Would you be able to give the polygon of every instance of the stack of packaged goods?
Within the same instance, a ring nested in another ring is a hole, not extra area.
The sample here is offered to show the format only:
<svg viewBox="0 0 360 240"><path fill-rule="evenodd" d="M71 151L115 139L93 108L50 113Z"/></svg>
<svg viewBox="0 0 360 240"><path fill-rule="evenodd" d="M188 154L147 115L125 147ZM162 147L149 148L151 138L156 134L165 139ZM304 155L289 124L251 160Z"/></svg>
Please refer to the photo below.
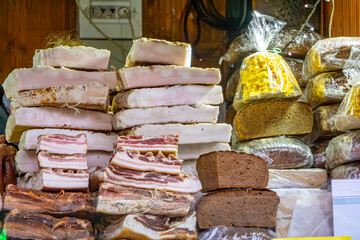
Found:
<svg viewBox="0 0 360 240"><path fill-rule="evenodd" d="M94 191L99 187L98 199L96 211L106 215L119 216L106 225L101 232L101 239L195 239L197 235L196 226L196 214L190 208L194 201L193 194L201 190L201 184L197 177L183 173L181 160L176 157L178 152L178 136L165 136L161 138L137 136L119 136L115 148L115 154L107 168L95 170L91 174L91 190Z"/></svg>
<svg viewBox="0 0 360 240"><path fill-rule="evenodd" d="M359 102L360 96L360 52L360 48L353 46L351 50L351 54L345 65L346 69L344 72L346 76L353 85L346 95L342 102L336 115L331 119L334 123L336 131L350 131L334 138L330 141L326 150L326 167L331 173L331 179L360 179L360 151L359 147L360 139L360 106Z"/></svg>
<svg viewBox="0 0 360 240"><path fill-rule="evenodd" d="M351 50L353 46L360 46L360 38L346 37L324 39L317 42L311 49L305 59L303 70L303 78L309 80L305 90L303 101L312 105L314 112L314 125L312 133L304 139L309 144L313 144L314 162L314 166L321 168L325 168L326 158L326 148L330 140L344 131L335 127L331 120L336 115L340 105L346 94L356 82L350 79L346 73L348 67L346 63L350 56Z"/></svg>
<svg viewBox="0 0 360 240"><path fill-rule="evenodd" d="M275 227L277 210L280 200L277 194L273 191L264 188L268 185L269 175L269 171L267 162L261 158L251 154L239 153L231 151L219 151L202 155L198 160L196 166L205 194L199 201L197 205L197 215L198 225L200 229L209 229L206 231L208 236L213 236L219 231L218 226L233 227L247 227L270 228ZM231 236L227 235L223 237L227 239ZM257 229L260 231L267 229Z"/></svg>
<svg viewBox="0 0 360 240"><path fill-rule="evenodd" d="M87 145L86 134L80 134L76 136L71 136L56 134L39 136L36 153L39 167L39 171L35 174L19 181L18 186L12 185L8 185L6 189L3 206L4 210L9 211L4 221L4 227L7 232L7 236L18 239L49 238L49 239L58 238L63 239L69 236L73 239L94 239L92 225L89 220L94 216L95 211L94 202L91 195L87 194L89 183L89 173L86 159ZM64 190L69 191L79 191L84 193L64 192ZM44 191L56 192L58 193L48 193ZM56 218L59 216L63 218Z"/></svg>
<svg viewBox="0 0 360 240"><path fill-rule="evenodd" d="M235 96L233 106L238 112L234 121L236 129L234 133L232 150L257 155L267 161L270 169L269 183L267 187L279 193L281 200L276 227L277 234L281 237L286 237L292 220L295 215L285 218L281 215L282 205L287 204L285 195L299 195L299 192L307 192L309 188L317 188L321 192L320 188L326 186L327 180L327 172L323 169L311 169L313 162L313 156L310 148L300 140L287 136L301 136L311 133L313 126L313 116L311 104L295 101L303 94L295 78L288 65L280 55L267 51L263 44L285 24L274 19L270 21L268 16L265 21L263 16L255 15L250 25L247 33L257 45L260 51L244 59L240 72L240 80ZM275 29L275 32L266 32L264 29ZM257 34L265 32L261 37Z"/></svg>
<svg viewBox="0 0 360 240"><path fill-rule="evenodd" d="M112 130L111 115L106 113L108 108L109 92L117 87L116 72L106 72L110 55L110 51L81 46L68 47L63 45L53 48L45 49L36 51L33 60L33 67L26 69L16 69L8 76L3 85L6 96L11 100L12 112L8 119L6 127L6 138L8 142L20 142L19 151L16 156L17 168L20 173L36 172L38 167L35 152L38 136L48 134L62 134L74 136L83 133L87 135L89 142L89 152L87 157L89 161L89 167L99 164L105 166L109 160L112 149L107 143L112 143L116 142L116 136L107 135L102 133L98 133L69 130L70 129L108 132Z"/></svg>
<svg viewBox="0 0 360 240"><path fill-rule="evenodd" d="M183 43L174 43L162 40L142 38L135 40L127 58L125 68L118 70L119 87L121 91L113 100L113 129L119 131L123 134L150 136L179 135L179 159L193 160L198 158L201 154L218 150L230 150L229 142L231 135L231 126L227 124L216 124L219 111L218 105L223 102L222 87L217 85L221 78L219 69L206 69L190 67L191 57L191 45Z"/></svg>

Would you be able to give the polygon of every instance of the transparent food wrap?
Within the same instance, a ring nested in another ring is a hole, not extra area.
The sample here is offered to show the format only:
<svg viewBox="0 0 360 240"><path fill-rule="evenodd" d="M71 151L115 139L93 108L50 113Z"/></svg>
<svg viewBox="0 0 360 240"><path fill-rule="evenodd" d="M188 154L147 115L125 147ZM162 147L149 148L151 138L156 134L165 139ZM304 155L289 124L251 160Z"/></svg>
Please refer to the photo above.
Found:
<svg viewBox="0 0 360 240"><path fill-rule="evenodd" d="M288 52L291 52L291 57L296 58L304 59L307 53L310 49L315 43L323 38L321 35L308 29L303 29L304 35L307 37L298 36L298 29L290 28L284 28L276 34L269 44L268 49L278 48L283 50L286 46L286 50L281 53L282 56L289 56ZM229 47L227 51L220 59L220 65L224 61L227 65L232 66L243 57L258 51L253 44L249 39L246 34L242 34L233 40ZM295 39L296 41L290 42Z"/></svg>
<svg viewBox="0 0 360 240"><path fill-rule="evenodd" d="M326 149L331 139L328 139L326 140L314 143L311 147L311 150L313 154L314 160L314 162L313 167L317 168L321 168L324 169L326 164Z"/></svg>
<svg viewBox="0 0 360 240"><path fill-rule="evenodd" d="M323 73L311 79L307 85L304 92L305 98L305 102L311 104L314 109L321 105L327 105L332 104L341 103L346 94L352 87L344 73L340 71L336 71L338 72L333 72Z"/></svg>
<svg viewBox="0 0 360 240"><path fill-rule="evenodd" d="M360 129L360 48L353 47L351 51L351 55L345 65L345 69L343 71L346 76L349 80L349 81L353 86L346 95L342 102L336 116L332 119L335 123L336 129L343 131L353 129Z"/></svg>
<svg viewBox="0 0 360 240"><path fill-rule="evenodd" d="M332 236L332 202L331 193L326 190L316 189L312 189L289 188L287 189L277 189L273 190L280 196L280 202L277 213L276 222L276 232L278 236L283 238L288 237L309 237Z"/></svg>
<svg viewBox="0 0 360 240"><path fill-rule="evenodd" d="M275 232L274 232L270 229L263 228L239 227L228 227L221 226L213 228L207 230L203 232L198 235L198 240L220 239L243 240L270 240L278 237Z"/></svg>
<svg viewBox="0 0 360 240"><path fill-rule="evenodd" d="M334 138L330 141L328 146L326 150L326 168L330 171L334 169L335 167L358 160L360 160L360 130L352 131L338 136Z"/></svg>
<svg viewBox="0 0 360 240"><path fill-rule="evenodd" d="M240 69L236 69L235 71L230 77L227 82L226 90L225 94L226 96L226 100L231 102L233 101L237 86L239 81L240 75Z"/></svg>
<svg viewBox="0 0 360 240"><path fill-rule="evenodd" d="M321 73L325 72L342 70L348 58L350 57L351 49L354 46L360 47L360 37L338 37L336 38L330 38L318 41L310 50L307 54L305 60L303 68L303 75L304 79L309 79Z"/></svg>
<svg viewBox="0 0 360 240"><path fill-rule="evenodd" d="M271 189L288 188L325 188L328 182L327 175L327 171L324 169L319 169L312 168L308 169L269 169L269 183L267 188Z"/></svg>
<svg viewBox="0 0 360 240"><path fill-rule="evenodd" d="M302 92L289 66L281 56L274 51L268 51L266 50L271 40L283 27L286 23L276 20L275 18L254 12L253 19L250 23L246 33L249 39L252 41L258 52L255 53L245 58L240 68L240 78L234 98L234 108L237 110L250 103L255 101L267 99L282 98L297 98L301 96Z"/></svg>
<svg viewBox="0 0 360 240"><path fill-rule="evenodd" d="M308 81L303 79L302 76L302 72L303 64L304 60L300 59L286 57L286 58L283 59L286 61L290 68L292 72L300 87L305 87L308 82Z"/></svg>
<svg viewBox="0 0 360 240"><path fill-rule="evenodd" d="M360 162L354 162L352 163L341 165L335 168L331 173L331 179L360 179Z"/></svg>
<svg viewBox="0 0 360 240"><path fill-rule="evenodd" d="M309 147L298 139L283 137L272 137L268 138L258 139L246 142L241 142L236 144L232 146L232 150L256 155L264 159L269 164L269 168L276 169L281 169L302 168L311 167L313 163L313 156L311 151Z"/></svg>

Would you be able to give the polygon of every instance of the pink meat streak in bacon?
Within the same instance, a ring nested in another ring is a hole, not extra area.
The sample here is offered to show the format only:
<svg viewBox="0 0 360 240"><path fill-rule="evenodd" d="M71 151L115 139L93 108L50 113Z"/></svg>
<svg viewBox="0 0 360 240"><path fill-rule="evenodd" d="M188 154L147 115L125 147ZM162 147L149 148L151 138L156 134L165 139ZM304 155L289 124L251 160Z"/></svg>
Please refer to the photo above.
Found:
<svg viewBox="0 0 360 240"><path fill-rule="evenodd" d="M142 172L118 167L116 166L110 165L106 167L104 177L104 182L107 182L124 186L146 189L151 189L164 190L176 192L192 193L196 193L202 189L201 184L198 178L194 176L190 175L182 175L178 176L176 175L164 174L153 172Z"/></svg>
<svg viewBox="0 0 360 240"><path fill-rule="evenodd" d="M46 151L40 151L37 156L40 168L56 168L65 169L82 170L86 170L88 169L86 156L85 154L77 153L70 155L51 154Z"/></svg>
<svg viewBox="0 0 360 240"><path fill-rule="evenodd" d="M169 154L173 154L177 157L178 147L178 136L170 135L159 137L155 137L135 136L130 135L126 136L119 136L117 140L116 148L115 150L121 149L128 150L137 150L141 153L152 152L156 153L160 151L166 155Z"/></svg>
<svg viewBox="0 0 360 240"><path fill-rule="evenodd" d="M48 135L40 135L38 138L37 152L42 151L46 151L50 153L59 154L73 154L77 153L82 154L86 154L87 152L87 138L85 134L79 134L75 136L72 136L60 134L50 134Z"/></svg>
<svg viewBox="0 0 360 240"><path fill-rule="evenodd" d="M140 151L131 150L127 150L119 149L111 160L111 164L124 168L142 171L152 171L161 173L165 173L179 175L181 171L182 160L177 159L173 154L169 154L166 158L160 151L155 157L153 153L149 152L143 155L138 152Z"/></svg>

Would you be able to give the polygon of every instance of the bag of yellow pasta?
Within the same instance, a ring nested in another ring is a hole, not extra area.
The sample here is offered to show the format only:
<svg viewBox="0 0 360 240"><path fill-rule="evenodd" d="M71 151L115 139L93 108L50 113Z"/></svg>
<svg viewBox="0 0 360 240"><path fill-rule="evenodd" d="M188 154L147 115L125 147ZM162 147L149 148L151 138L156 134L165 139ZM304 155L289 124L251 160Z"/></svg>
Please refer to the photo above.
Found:
<svg viewBox="0 0 360 240"><path fill-rule="evenodd" d="M360 48L352 47L350 56L346 63L343 71L348 80L353 86L346 95L341 104L339 108L336 116L331 120L335 123L336 129L342 131L354 129L360 129Z"/></svg>
<svg viewBox="0 0 360 240"><path fill-rule="evenodd" d="M240 78L234 98L234 108L238 110L250 103L255 101L267 99L282 99L291 98L295 99L301 96L302 92L294 76L285 60L274 50L267 51L267 48L273 37L284 27L286 23L269 16L261 14L255 11L253 14L253 18L248 27L246 34L258 51L258 52L251 55L245 58L240 68Z"/></svg>

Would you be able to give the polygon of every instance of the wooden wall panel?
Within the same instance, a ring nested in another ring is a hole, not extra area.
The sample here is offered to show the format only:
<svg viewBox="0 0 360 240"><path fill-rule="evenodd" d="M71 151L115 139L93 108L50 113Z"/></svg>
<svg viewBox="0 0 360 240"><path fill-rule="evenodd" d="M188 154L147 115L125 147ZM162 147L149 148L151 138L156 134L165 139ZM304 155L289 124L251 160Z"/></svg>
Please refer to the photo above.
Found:
<svg viewBox="0 0 360 240"><path fill-rule="evenodd" d="M360 36L360 0L334 0L335 4L334 16L332 26L332 37L343 36ZM323 25L322 23L323 31L323 35L327 37L329 36L329 24L332 8L332 2L325 2L325 0L322 4L323 18Z"/></svg>
<svg viewBox="0 0 360 240"><path fill-rule="evenodd" d="M143 36L148 37L164 39L174 41L185 41L183 30L183 23L185 10L189 1L187 0L143 0ZM200 56L200 58L193 57L192 62L192 66L205 67L215 67L219 68L218 62L220 57L226 51L225 40L226 32L211 27L205 23L201 23L201 37L196 49ZM190 12L188 20L188 31L190 40L194 40L196 36L196 16L194 12ZM218 10L225 15L226 7L226 0L216 0L215 3ZM226 67L221 67L223 79L226 79Z"/></svg>
<svg viewBox="0 0 360 240"><path fill-rule="evenodd" d="M45 40L49 34L76 29L77 14L75 2L72 0L59 0L55 1L51 0L6 0L0 2L1 28L0 55L1 53L0 64L0 77L1 83L14 68L27 67L32 67L32 59L35 49L42 48L45 46Z"/></svg>

